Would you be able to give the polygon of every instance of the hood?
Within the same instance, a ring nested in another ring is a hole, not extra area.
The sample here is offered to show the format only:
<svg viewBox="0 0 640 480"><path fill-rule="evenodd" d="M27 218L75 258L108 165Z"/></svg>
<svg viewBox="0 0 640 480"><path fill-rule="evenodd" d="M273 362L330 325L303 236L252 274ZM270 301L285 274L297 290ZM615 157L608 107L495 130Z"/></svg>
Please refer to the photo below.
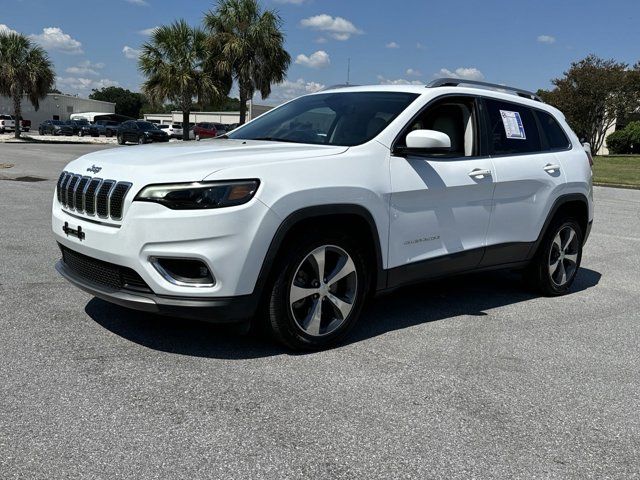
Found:
<svg viewBox="0 0 640 480"><path fill-rule="evenodd" d="M348 147L288 143L267 141L219 139L197 142L180 142L158 145L129 146L102 150L81 157L69 163L65 169L70 172L86 175L144 184L189 181L199 181L211 174L229 167L259 165L339 154L346 151ZM86 170L95 167L100 169L96 174Z"/></svg>

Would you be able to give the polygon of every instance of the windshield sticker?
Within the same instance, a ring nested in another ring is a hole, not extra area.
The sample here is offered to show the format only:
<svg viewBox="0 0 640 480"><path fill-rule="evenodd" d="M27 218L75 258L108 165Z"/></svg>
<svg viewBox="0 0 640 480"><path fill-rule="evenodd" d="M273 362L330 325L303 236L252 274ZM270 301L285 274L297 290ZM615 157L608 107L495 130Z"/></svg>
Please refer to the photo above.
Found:
<svg viewBox="0 0 640 480"><path fill-rule="evenodd" d="M526 136L523 124L519 112L508 111L500 110L500 112L505 130L507 140L508 139L519 139L526 140Z"/></svg>

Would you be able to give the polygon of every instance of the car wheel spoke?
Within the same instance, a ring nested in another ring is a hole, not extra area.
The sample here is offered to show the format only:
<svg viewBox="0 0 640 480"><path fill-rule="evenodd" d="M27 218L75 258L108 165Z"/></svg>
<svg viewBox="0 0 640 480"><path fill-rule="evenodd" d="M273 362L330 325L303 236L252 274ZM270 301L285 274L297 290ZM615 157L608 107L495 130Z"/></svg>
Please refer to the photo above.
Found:
<svg viewBox="0 0 640 480"><path fill-rule="evenodd" d="M305 321L303 327L308 334L314 335L318 335L320 332L321 321L322 315L322 300L316 299L313 304Z"/></svg>
<svg viewBox="0 0 640 480"><path fill-rule="evenodd" d="M566 254L564 258L564 259L573 264L577 264L577 259L578 255L577 253L575 254Z"/></svg>
<svg viewBox="0 0 640 480"><path fill-rule="evenodd" d="M317 294L318 290L313 288L300 287L294 284L290 290L290 304L297 303L297 302L314 294Z"/></svg>
<svg viewBox="0 0 640 480"><path fill-rule="evenodd" d="M352 308L353 304L348 302L344 301L333 294L329 293L326 298L334 305L341 314L342 320L346 319L350 312Z"/></svg>
<svg viewBox="0 0 640 480"><path fill-rule="evenodd" d="M337 268L329 275L327 279L327 283L331 286L338 282L357 270L354 263L350 257L342 259Z"/></svg>
<svg viewBox="0 0 640 480"><path fill-rule="evenodd" d="M323 247L318 248L312 252L312 256L315 262L315 266L319 281L322 281L324 278L326 254L326 246L321 246Z"/></svg>

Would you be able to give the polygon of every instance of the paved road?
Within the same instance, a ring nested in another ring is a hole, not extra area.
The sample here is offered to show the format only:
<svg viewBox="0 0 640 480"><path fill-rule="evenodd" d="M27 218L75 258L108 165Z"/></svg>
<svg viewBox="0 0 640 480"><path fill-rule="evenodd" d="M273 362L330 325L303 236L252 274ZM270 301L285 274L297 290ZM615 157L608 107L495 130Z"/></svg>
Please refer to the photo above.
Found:
<svg viewBox="0 0 640 480"><path fill-rule="evenodd" d="M5 176L34 175L48 180L28 183L0 179L0 479L115 478L276 478L524 478L631 478L640 476L640 191L596 188L597 218L573 293L561 299L537 298L523 289L518 277L507 273L482 274L409 288L372 303L348 344L330 351L294 356L259 338L239 337L211 326L135 313L97 300L65 283L52 269L58 253L49 232L49 207L56 177L66 161L86 152L88 147L0 145L0 163L15 163L13 168L0 170Z"/></svg>

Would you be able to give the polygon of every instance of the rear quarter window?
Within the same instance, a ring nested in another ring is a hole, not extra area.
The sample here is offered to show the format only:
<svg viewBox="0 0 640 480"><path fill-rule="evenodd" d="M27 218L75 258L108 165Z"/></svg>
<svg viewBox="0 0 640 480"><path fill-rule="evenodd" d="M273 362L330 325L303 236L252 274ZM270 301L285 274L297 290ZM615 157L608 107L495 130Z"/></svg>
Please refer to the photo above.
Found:
<svg viewBox="0 0 640 480"><path fill-rule="evenodd" d="M552 150L562 150L570 148L570 141L563 129L556 119L549 113L541 111L535 111L542 129L543 134L546 140L546 148Z"/></svg>

